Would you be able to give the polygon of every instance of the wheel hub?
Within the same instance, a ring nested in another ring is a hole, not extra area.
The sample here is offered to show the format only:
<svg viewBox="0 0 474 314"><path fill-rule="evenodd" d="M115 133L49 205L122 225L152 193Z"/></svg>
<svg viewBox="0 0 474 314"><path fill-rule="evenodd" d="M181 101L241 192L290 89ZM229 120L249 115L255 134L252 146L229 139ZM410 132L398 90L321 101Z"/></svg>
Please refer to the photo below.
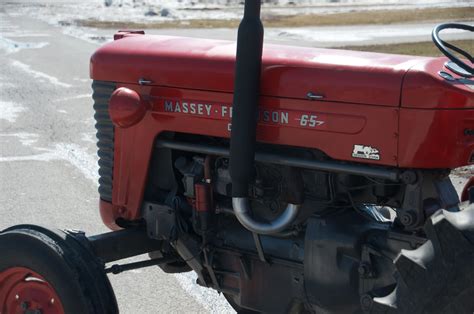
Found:
<svg viewBox="0 0 474 314"><path fill-rule="evenodd" d="M1 313L7 314L12 313L37 314L64 314L64 310L59 297L54 289L42 276L27 268L21 267L12 267L0 273L0 295Z"/></svg>

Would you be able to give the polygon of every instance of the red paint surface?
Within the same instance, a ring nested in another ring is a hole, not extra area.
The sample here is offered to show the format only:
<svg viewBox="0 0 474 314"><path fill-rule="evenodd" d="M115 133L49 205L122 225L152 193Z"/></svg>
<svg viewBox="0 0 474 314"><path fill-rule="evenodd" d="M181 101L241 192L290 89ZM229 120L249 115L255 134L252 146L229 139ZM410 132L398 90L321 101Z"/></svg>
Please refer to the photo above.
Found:
<svg viewBox="0 0 474 314"><path fill-rule="evenodd" d="M271 45L264 45L261 94L267 96L304 99L309 91L324 95L329 101L369 104L389 106L398 106L403 75L412 66L427 58L422 58L361 52ZM91 57L91 77L97 80L112 81L123 83L136 83L141 77L152 81L153 85L232 93L234 84L235 43L227 41L160 36L146 36L134 35L104 45Z"/></svg>
<svg viewBox="0 0 474 314"><path fill-rule="evenodd" d="M101 199L99 201L99 212L103 223L110 229L116 231L114 230L118 230L122 229L116 224L116 219L120 217L121 216L121 212L123 212L119 206L115 206L108 202Z"/></svg>
<svg viewBox="0 0 474 314"><path fill-rule="evenodd" d="M139 94L134 90L122 87L115 90L111 96L109 103L109 112L111 119L115 126L120 127L126 128L131 126L137 123L142 119L146 112L148 106L146 102L141 99Z"/></svg>
<svg viewBox="0 0 474 314"><path fill-rule="evenodd" d="M257 137L259 142L300 147L317 148L336 160L412 168L452 168L465 165L474 149L473 137L464 135L464 128L474 128L473 94L469 87L444 82L436 74L446 59L439 59L307 48L299 48L267 45L264 49L262 80ZM116 127L113 184L113 205L101 204L101 213L107 225L112 225L115 218L135 219L139 216L154 139L163 131L171 131L229 138L230 108L232 98L235 45L231 42L183 38L133 35L105 45L94 54L91 61L91 75L92 79L119 82L118 86L134 90L149 101L150 107L140 122L126 129ZM380 160L366 160L351 157L354 145L367 145L380 150ZM287 113L289 123L264 119L265 112L280 115ZM316 116L314 127L300 125L301 115ZM165 101L180 102L180 112L166 112ZM322 101L308 101L305 96L309 91L326 96ZM140 86L135 83L141 78L153 81L153 86ZM188 114L183 112L182 103L188 103ZM189 111L191 102L197 106L192 115Z"/></svg>
<svg viewBox="0 0 474 314"><path fill-rule="evenodd" d="M5 314L14 313L26 313L21 305L25 302L28 304L28 311L38 310L42 313L55 314L65 314L64 309L60 299L54 289L42 276L27 268L21 267L12 267L0 272L0 312Z"/></svg>
<svg viewBox="0 0 474 314"><path fill-rule="evenodd" d="M451 81L444 79L438 75L438 71L445 71L451 74L454 78L458 79L461 77L445 69L444 64L447 58L437 58L435 59L428 59L417 64L409 70L403 82L402 97L402 106L412 108L435 109L465 109L469 108L474 109L474 82L472 79L469 86L467 80L459 80Z"/></svg>
<svg viewBox="0 0 474 314"><path fill-rule="evenodd" d="M468 136L464 134L465 129L470 129L474 128L474 109L466 110L451 110L443 109L437 110L415 109L402 108L400 116L399 162L399 167L410 168L442 168L451 169L468 164L469 159L474 150L474 136Z"/></svg>

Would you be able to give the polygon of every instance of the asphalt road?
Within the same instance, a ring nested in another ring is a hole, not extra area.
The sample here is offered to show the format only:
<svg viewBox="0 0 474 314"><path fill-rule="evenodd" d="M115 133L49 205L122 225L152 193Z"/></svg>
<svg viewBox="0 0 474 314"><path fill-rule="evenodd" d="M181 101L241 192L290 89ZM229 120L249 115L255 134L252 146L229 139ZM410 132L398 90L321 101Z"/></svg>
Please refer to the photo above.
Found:
<svg viewBox="0 0 474 314"><path fill-rule="evenodd" d="M6 14L0 10L0 218L0 229L18 224L29 223L61 228L80 229L91 235L108 231L101 223L98 210L96 145L89 73L89 57L98 46L63 34L59 29L34 19ZM164 274L156 267L134 271L110 277L120 306L121 313L210 313L232 312L223 298L214 291L200 288L193 284L194 276L190 274L176 276Z"/></svg>
<svg viewBox="0 0 474 314"><path fill-rule="evenodd" d="M90 235L108 231L101 223L98 211L97 175L97 164L94 123L89 74L89 57L99 44L66 35L61 29L44 22L0 8L0 229L17 224L30 223L62 228L79 229ZM194 276L189 274L175 276L162 273L158 268L148 268L110 277L122 313L228 313L232 312L225 300L214 291L201 288L193 284ZM191 30L188 35L199 34Z"/></svg>

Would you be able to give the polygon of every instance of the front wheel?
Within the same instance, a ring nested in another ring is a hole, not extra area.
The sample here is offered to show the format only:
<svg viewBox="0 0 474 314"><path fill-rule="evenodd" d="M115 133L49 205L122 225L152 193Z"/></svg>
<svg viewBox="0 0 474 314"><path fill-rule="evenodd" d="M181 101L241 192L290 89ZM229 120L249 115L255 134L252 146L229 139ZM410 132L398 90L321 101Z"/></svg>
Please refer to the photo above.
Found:
<svg viewBox="0 0 474 314"><path fill-rule="evenodd" d="M109 281L104 271L104 266L83 243L79 240L78 236L59 231L52 231L41 227L29 225L21 225L4 230L0 234L0 313L49 313L53 314L70 313L118 313L117 303Z"/></svg>

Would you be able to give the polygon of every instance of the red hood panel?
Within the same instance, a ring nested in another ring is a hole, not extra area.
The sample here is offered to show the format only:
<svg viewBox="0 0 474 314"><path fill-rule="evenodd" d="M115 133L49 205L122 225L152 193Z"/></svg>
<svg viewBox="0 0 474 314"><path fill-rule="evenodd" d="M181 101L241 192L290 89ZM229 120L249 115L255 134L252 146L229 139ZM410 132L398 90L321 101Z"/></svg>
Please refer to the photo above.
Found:
<svg viewBox="0 0 474 314"><path fill-rule="evenodd" d="M435 59L428 59L418 63L408 71L403 83L402 102L402 107L426 109L451 109L474 108L474 79L465 79L453 73L443 66L449 60L446 58L437 58ZM444 79L438 74L441 70L452 76L452 80Z"/></svg>
<svg viewBox="0 0 474 314"><path fill-rule="evenodd" d="M400 106L400 94L403 77L408 70L417 63L430 59L417 57L337 50L270 45L264 45L261 94L265 96L305 99L308 92L323 95L325 100L330 101L392 106ZM107 44L97 50L91 59L90 76L95 80L110 81L136 84L140 78L152 81L152 85L233 93L234 64L236 47L234 42L225 41L148 35L133 35Z"/></svg>

